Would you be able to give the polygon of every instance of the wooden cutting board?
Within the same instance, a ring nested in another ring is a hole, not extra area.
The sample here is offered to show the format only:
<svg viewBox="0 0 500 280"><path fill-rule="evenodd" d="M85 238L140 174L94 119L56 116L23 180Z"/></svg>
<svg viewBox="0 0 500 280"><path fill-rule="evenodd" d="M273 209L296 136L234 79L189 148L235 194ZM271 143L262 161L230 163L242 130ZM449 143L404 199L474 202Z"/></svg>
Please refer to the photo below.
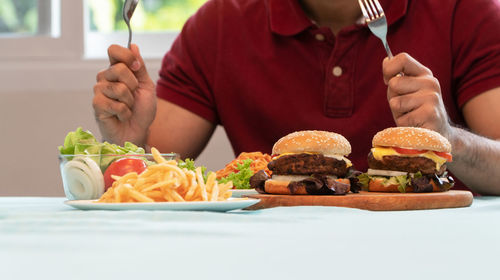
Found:
<svg viewBox="0 0 500 280"><path fill-rule="evenodd" d="M473 200L472 192L467 191L452 190L445 192L421 193L389 193L367 192L361 192L357 194L349 194L340 196L310 195L277 195L265 194L247 195L251 198L257 198L262 200L258 203L246 209L253 210L283 206L333 206L354 208L377 211L416 210L450 208L467 207L471 205Z"/></svg>

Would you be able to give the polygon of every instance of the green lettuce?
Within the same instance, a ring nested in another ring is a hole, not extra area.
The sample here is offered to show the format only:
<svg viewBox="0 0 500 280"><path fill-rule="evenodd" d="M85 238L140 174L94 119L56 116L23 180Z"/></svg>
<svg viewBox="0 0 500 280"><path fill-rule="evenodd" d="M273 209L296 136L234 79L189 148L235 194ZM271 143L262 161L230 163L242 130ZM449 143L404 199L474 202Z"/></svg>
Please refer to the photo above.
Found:
<svg viewBox="0 0 500 280"><path fill-rule="evenodd" d="M392 176L392 177L377 176L373 175L373 176L363 173L357 176L358 180L358 182L362 185L363 189L367 189L369 184L370 180L377 179L381 179L383 185L398 185L398 188L399 192L404 193L406 192L406 187L409 183L410 177L409 179L409 175ZM420 172L415 174L413 175L415 176L422 176Z"/></svg>
<svg viewBox="0 0 500 280"><path fill-rule="evenodd" d="M188 158L183 161L184 160L178 160L177 165L178 167L182 169L184 168L191 171L195 172L196 169L195 162L194 160ZM205 184L207 181L207 179L211 172L210 171L207 175L206 170L208 169L204 166L201 166L201 171Z"/></svg>
<svg viewBox="0 0 500 280"><path fill-rule="evenodd" d="M371 178L368 174L364 173L361 174L357 176L358 180L359 183L364 187L368 187L369 183L369 182L371 179Z"/></svg>
<svg viewBox="0 0 500 280"><path fill-rule="evenodd" d="M58 147L61 154L71 155L76 154L82 154L88 148L92 147L98 143L98 142L91 132L87 131L83 131L81 126L74 131L68 133L64 141L64 145Z"/></svg>
<svg viewBox="0 0 500 280"><path fill-rule="evenodd" d="M242 163L238 163L236 168L239 172L233 172L231 173L227 176L218 180L219 183L226 183L230 181L234 182L233 183L233 186L237 189L251 189L249 181L251 176L253 175L253 171L251 170L250 166L253 161L252 159L247 159L242 161Z"/></svg>
<svg viewBox="0 0 500 280"><path fill-rule="evenodd" d="M406 191L406 186L407 186L409 182L408 180L408 176L404 175L399 175L401 176L396 176L391 178L395 178L396 181L398 185L398 189L401 193L405 193Z"/></svg>
<svg viewBox="0 0 500 280"><path fill-rule="evenodd" d="M79 126L75 131L69 132L66 137L63 145L58 147L60 154L65 155L96 155L95 157L91 157L99 166L103 173L110 163L118 157L109 155L141 154L145 154L145 150L141 147L139 147L130 142L124 142L124 147L106 142L100 143L90 131L85 131Z"/></svg>

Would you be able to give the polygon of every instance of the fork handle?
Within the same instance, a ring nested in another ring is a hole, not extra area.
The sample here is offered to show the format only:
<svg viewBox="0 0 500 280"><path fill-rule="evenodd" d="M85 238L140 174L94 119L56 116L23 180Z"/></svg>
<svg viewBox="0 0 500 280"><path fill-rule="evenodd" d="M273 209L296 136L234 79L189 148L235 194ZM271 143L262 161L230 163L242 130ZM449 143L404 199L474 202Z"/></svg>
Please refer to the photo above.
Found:
<svg viewBox="0 0 500 280"><path fill-rule="evenodd" d="M383 44L389 59L392 59L393 57L392 51L391 51L389 46L386 40L382 40ZM400 76L404 76L404 74L405 73L401 72L397 74Z"/></svg>
<svg viewBox="0 0 500 280"><path fill-rule="evenodd" d="M387 42L388 41L385 41L383 40L384 47L385 49L389 59L393 58L393 55Z"/></svg>
<svg viewBox="0 0 500 280"><path fill-rule="evenodd" d="M128 29L128 41L127 46L130 50L131 47L132 33L132 31L130 25L130 23L128 22L126 22Z"/></svg>

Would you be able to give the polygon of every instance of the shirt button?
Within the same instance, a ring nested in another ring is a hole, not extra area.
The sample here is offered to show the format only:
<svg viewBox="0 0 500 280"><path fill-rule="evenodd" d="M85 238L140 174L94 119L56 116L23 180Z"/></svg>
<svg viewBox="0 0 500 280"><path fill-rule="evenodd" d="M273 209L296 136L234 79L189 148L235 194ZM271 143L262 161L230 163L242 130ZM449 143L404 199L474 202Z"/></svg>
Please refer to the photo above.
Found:
<svg viewBox="0 0 500 280"><path fill-rule="evenodd" d="M341 76L343 72L341 67L340 66L336 66L334 67L332 72L335 77L337 77Z"/></svg>
<svg viewBox="0 0 500 280"><path fill-rule="evenodd" d="M316 40L320 41L324 41L325 40L325 36L322 34L316 34L315 36Z"/></svg>

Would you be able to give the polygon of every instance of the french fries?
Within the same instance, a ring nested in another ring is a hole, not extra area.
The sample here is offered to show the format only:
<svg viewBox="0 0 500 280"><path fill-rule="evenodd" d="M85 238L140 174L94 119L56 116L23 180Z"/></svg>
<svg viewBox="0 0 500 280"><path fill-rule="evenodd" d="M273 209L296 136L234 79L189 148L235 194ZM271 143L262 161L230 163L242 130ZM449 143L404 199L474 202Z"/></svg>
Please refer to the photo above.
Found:
<svg viewBox="0 0 500 280"><path fill-rule="evenodd" d="M179 168L175 160L167 161L161 156L157 149L152 148L153 158L157 164L149 166L145 171L140 174L134 172L128 173L123 176L112 176L115 181L112 185L101 197L97 202L105 203L146 202L174 202L197 201L221 201L226 200L231 197L232 181L221 185L217 182L215 173L210 173L205 183L202 172L200 167L196 168L195 172L185 169Z"/></svg>

